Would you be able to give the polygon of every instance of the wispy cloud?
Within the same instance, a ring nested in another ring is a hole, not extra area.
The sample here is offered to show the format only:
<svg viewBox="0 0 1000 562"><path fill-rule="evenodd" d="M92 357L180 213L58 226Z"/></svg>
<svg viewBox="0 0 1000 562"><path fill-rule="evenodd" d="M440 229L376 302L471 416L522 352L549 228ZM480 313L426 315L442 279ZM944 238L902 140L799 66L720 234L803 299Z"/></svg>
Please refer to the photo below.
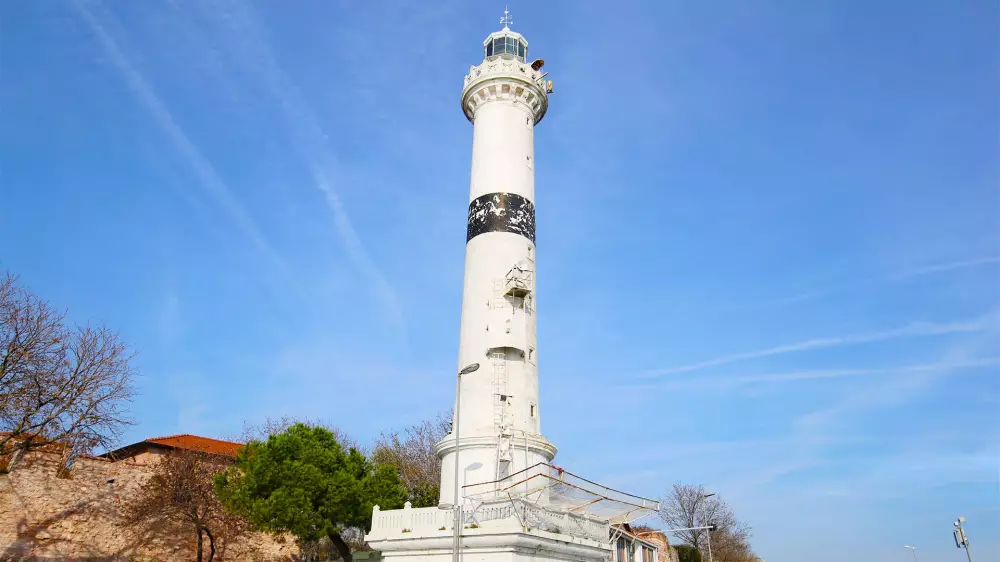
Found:
<svg viewBox="0 0 1000 562"><path fill-rule="evenodd" d="M84 2L77 0L72 5L97 39L115 67L120 73L136 98L147 111L155 123L166 135L194 172L198 180L196 184L221 208L237 229L264 258L268 264L268 270L276 271L279 275L281 284L286 287L291 286L302 296L303 291L280 254L272 247L251 215L208 160L177 123L154 89L133 64L119 43L107 30L98 18Z"/></svg>
<svg viewBox="0 0 1000 562"><path fill-rule="evenodd" d="M903 280L933 274L988 265L1000 264L1000 256L992 256L960 261L930 265L906 271L900 273L886 278L892 280Z"/></svg>
<svg viewBox="0 0 1000 562"><path fill-rule="evenodd" d="M1000 365L1000 357L986 357L977 359L880 368L828 369L793 371L781 373L770 373L736 376L708 377L700 377L687 380L670 380L647 384L622 385L627 388L668 389L672 391L687 390L723 390L758 384L814 381L818 380L889 375L904 375L910 373L915 373L972 369Z"/></svg>
<svg viewBox="0 0 1000 562"><path fill-rule="evenodd" d="M977 332L985 330L988 325L984 318L970 321L946 324L922 323L914 323L895 329L871 333L813 339L754 351L723 356L695 363L673 367L650 370L639 374L642 378L656 378L669 375L696 371L748 360L819 349L864 344L904 338Z"/></svg>
<svg viewBox="0 0 1000 562"><path fill-rule="evenodd" d="M977 354L995 350L1000 327L1000 317L995 310L982 318L983 331L975 337L952 345L935 364L913 368L908 371L895 371L891 377L872 384L856 385L847 395L790 421L789 448L797 453L804 464L836 460L828 446L824 445L824 440L849 435L851 427L856 427L888 407L905 405L924 395L938 383L965 368L990 367L1000 363L997 358L974 359ZM924 435L913 436L908 452L904 452L905 462L899 463L900 453L890 453L886 456L869 459L865 465L865 473L878 474L884 484L903 477L940 483L942 475L960 458L968 469L970 461L984 458L983 451L995 450L996 437L985 434L986 443L980 445L980 451L972 454L941 449L933 443L933 436ZM819 493L856 494L861 488L855 478L848 483L814 481L807 493ZM884 439L875 428L867 426L863 435ZM960 477L969 482L968 473ZM894 443L892 448L899 449L901 445ZM948 432L949 437L954 437L955 432Z"/></svg>
<svg viewBox="0 0 1000 562"><path fill-rule="evenodd" d="M995 351L1000 333L1000 308L986 315L978 322L981 334L951 346L944 354L940 363L948 368L928 369L914 372L920 376L895 377L876 386L859 388L845 398L833 405L802 416L794 423L797 427L811 431L833 425L836 421L844 419L853 419L857 412L878 409L886 405L906 402L921 394L937 380L950 376L961 369L971 366L990 366L996 363L994 359L977 359L976 355L985 352Z"/></svg>
<svg viewBox="0 0 1000 562"><path fill-rule="evenodd" d="M933 264L886 275L869 278L847 283L832 285L815 290L770 300L758 304L757 307L769 307L787 305L813 299L825 297L887 283L897 282L921 277L929 275L985 266L1000 264L1000 256L987 256L972 259Z"/></svg>
<svg viewBox="0 0 1000 562"><path fill-rule="evenodd" d="M342 167L335 157L327 134L321 126L314 110L303 98L295 85L281 67L270 45L265 31L252 7L244 2L230 2L221 0L204 6L206 15L213 19L236 59L253 78L259 81L270 94L276 98L291 132L293 147L307 166L313 179L313 185L322 195L332 215L337 234L352 263L369 280L374 291L397 328L405 333L405 316L396 292L372 258L351 220L337 186L337 178L342 176Z"/></svg>

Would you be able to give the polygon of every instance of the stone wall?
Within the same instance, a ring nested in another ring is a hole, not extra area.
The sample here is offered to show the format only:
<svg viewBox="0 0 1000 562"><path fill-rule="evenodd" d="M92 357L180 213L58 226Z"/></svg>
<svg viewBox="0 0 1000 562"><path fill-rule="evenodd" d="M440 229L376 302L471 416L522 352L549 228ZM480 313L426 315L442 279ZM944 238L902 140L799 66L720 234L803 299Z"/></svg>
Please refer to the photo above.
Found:
<svg viewBox="0 0 1000 562"><path fill-rule="evenodd" d="M658 562L679 562L678 552L670 546L669 541L664 533L656 531L639 533L640 538L648 542L658 546Z"/></svg>
<svg viewBox="0 0 1000 562"><path fill-rule="evenodd" d="M194 560L195 536L192 530L180 528L159 529L140 535L121 526L119 509L122 498L135 491L149 476L151 469L146 463L123 461L116 462L94 457L78 457L67 474L60 475L61 456L51 452L32 452L20 460L8 474L0 474L0 561L43 560L78 561L88 560L117 561L153 561ZM229 544L217 544L216 560L264 561L291 560L297 549L291 540L280 542L266 534L256 534Z"/></svg>

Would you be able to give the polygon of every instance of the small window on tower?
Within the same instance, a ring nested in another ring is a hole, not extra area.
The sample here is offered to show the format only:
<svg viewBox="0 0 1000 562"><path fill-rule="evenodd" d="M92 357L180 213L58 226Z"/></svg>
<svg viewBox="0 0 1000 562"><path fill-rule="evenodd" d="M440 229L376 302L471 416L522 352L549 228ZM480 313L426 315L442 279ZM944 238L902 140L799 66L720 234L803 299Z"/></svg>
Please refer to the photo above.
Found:
<svg viewBox="0 0 1000 562"><path fill-rule="evenodd" d="M488 57L492 56L494 51L493 48L493 42L491 42L486 45L486 56Z"/></svg>
<svg viewBox="0 0 1000 562"><path fill-rule="evenodd" d="M536 406L535 404L531 404L530 409L530 417L534 418L536 415Z"/></svg>

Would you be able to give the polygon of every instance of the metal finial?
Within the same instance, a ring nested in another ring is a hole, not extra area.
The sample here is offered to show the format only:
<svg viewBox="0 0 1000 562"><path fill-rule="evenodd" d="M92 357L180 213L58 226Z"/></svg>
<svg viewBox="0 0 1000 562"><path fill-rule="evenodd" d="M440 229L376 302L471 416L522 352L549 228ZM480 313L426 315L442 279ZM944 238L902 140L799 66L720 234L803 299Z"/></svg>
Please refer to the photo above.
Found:
<svg viewBox="0 0 1000 562"><path fill-rule="evenodd" d="M504 15L499 22L506 28L513 24L513 19L511 15L507 6L505 6Z"/></svg>

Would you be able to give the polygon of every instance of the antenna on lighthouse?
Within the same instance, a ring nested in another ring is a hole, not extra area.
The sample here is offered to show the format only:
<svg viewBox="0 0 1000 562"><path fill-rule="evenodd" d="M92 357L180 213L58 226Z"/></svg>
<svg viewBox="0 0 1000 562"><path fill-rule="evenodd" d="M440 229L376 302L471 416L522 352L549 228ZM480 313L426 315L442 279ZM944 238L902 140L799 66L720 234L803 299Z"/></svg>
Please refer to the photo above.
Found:
<svg viewBox="0 0 1000 562"><path fill-rule="evenodd" d="M509 29L509 26L513 24L513 20L511 15L507 6L505 6L504 15L499 22L504 26L504 29Z"/></svg>

